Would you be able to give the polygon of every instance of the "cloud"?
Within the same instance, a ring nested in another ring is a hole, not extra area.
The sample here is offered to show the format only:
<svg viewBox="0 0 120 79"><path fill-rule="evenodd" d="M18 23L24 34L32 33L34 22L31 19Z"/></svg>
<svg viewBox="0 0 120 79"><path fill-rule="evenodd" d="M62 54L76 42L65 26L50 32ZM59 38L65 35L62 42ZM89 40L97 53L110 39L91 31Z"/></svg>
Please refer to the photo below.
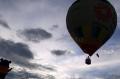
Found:
<svg viewBox="0 0 120 79"><path fill-rule="evenodd" d="M9 29L10 29L10 27L7 22L2 19L0 19L0 25L1 25L6 28Z"/></svg>
<svg viewBox="0 0 120 79"><path fill-rule="evenodd" d="M25 67L30 66L32 66L29 62L30 59L33 59L33 55L31 51L30 51L28 46L26 44L20 43L16 43L12 41L8 40L0 39L0 57L5 57L3 58L9 59L16 64L23 66L27 66Z"/></svg>
<svg viewBox="0 0 120 79"><path fill-rule="evenodd" d="M44 71L53 71L54 73L55 69L55 68L52 67L47 65L44 65L44 63L36 63L36 60L35 62L31 62L31 60L34 60L34 53L36 52L31 51L28 45L30 45L28 44L30 43L26 44L22 42L16 42L19 40L15 40L15 37L14 39L13 37L14 41L12 40L5 40L7 39L0 38L0 52L1 50L0 55L0 59L1 57L11 60L14 65L15 63L15 67L18 66L22 68L32 69L34 73L35 69L36 70L42 71L44 74ZM33 75L33 77L31 74L31 77L37 78L37 75ZM10 67L13 67L13 71L14 69L14 67L12 66ZM7 78L10 79L12 78ZM14 79L16 79L15 77ZM39 77L38 79L40 79Z"/></svg>
<svg viewBox="0 0 120 79"><path fill-rule="evenodd" d="M98 65L99 64L88 66L83 67L85 68L80 68L73 70L72 69L67 72L71 74L68 74L72 77L76 78L85 79L119 79L120 77L120 73L119 64L120 62L116 63L112 62L112 63L107 64L109 63L102 63Z"/></svg>
<svg viewBox="0 0 120 79"><path fill-rule="evenodd" d="M61 56L66 54L66 50L52 50L51 52L52 54L57 56Z"/></svg>
<svg viewBox="0 0 120 79"><path fill-rule="evenodd" d="M53 71L57 71L52 67L41 65L39 64L40 67L45 69L48 70Z"/></svg>
<svg viewBox="0 0 120 79"><path fill-rule="evenodd" d="M53 25L50 29L51 31L52 29L52 31L57 29L58 27L59 29L59 25Z"/></svg>
<svg viewBox="0 0 120 79"><path fill-rule="evenodd" d="M68 50L53 50L50 52L54 55L58 56L62 56L67 55L68 56L69 55L73 55L73 52Z"/></svg>
<svg viewBox="0 0 120 79"><path fill-rule="evenodd" d="M90 73L93 77L96 77L96 78L102 78L102 79L119 79L120 78L120 69L118 69L119 68L119 65L118 65L119 63L115 64L115 63L112 63L108 65L105 65L100 67L96 67L89 70L89 68L87 73ZM113 65L114 64L114 65Z"/></svg>
<svg viewBox="0 0 120 79"><path fill-rule="evenodd" d="M46 75L38 74L30 72L27 72L26 70L22 70L17 72L15 71L13 71L9 73L6 77L6 79L16 79L20 78L18 79L27 78L40 79L47 79L45 78L50 79L55 79L55 77L51 75L47 74Z"/></svg>
<svg viewBox="0 0 120 79"><path fill-rule="evenodd" d="M24 67L29 69L29 68L33 69L37 69L43 71L41 70L46 71L47 70L51 71L55 71L55 69L47 65L48 66L44 65L43 65L39 63L39 64L32 62L29 61L32 60L34 57L33 52L31 52L29 48L26 44L20 43L16 43L10 40L8 40L0 39L0 57L1 57L11 60L12 62L13 63L24 68Z"/></svg>
<svg viewBox="0 0 120 79"><path fill-rule="evenodd" d="M10 57L5 55L9 55L7 54L12 55L16 55L21 56L26 58L31 59L33 58L33 54L32 53L29 49L29 47L25 44L21 43L17 43L13 42L14 41L0 39L0 48L1 54L0 52L1 56Z"/></svg>
<svg viewBox="0 0 120 79"><path fill-rule="evenodd" d="M21 37L26 40L34 42L40 42L40 41L48 39L52 37L52 34L43 29L38 28L35 28L31 29L26 29L20 32L19 35Z"/></svg>

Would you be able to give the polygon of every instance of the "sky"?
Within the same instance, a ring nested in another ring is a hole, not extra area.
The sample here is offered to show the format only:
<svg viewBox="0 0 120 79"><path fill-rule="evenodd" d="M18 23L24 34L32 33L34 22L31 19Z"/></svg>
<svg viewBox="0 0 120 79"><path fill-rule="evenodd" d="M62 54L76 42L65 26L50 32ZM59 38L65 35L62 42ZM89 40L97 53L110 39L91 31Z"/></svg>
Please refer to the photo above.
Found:
<svg viewBox="0 0 120 79"><path fill-rule="evenodd" d="M71 78L90 79L119 79L120 77L120 60L119 62L120 54L120 7L120 1L118 0L107 0L115 7L118 17L117 28L115 32L108 42L95 53L99 53L100 57L101 58L97 58L95 54L91 57L92 61L92 64L88 66L84 62L87 56L87 55L82 52L82 51L74 41L69 34L66 25L66 15L68 10L71 5L75 0L0 0L0 53L0 57L2 57L11 60L12 62L11 66L13 69L8 75L6 79L16 79L28 77L32 79L67 79Z"/></svg>

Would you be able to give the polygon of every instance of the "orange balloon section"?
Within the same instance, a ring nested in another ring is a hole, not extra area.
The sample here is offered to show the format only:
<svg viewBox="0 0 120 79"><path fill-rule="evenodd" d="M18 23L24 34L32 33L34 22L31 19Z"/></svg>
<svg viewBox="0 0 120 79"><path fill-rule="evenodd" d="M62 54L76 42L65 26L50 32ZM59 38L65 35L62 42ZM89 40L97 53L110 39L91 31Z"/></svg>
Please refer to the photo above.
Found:
<svg viewBox="0 0 120 79"><path fill-rule="evenodd" d="M117 22L117 15L115 10L113 6L106 0L77 0L77 1L73 3L71 7L69 8L66 19L67 27L68 30L70 34L75 41L84 52L90 56L92 56L106 41L111 37L114 32L116 28Z"/></svg>

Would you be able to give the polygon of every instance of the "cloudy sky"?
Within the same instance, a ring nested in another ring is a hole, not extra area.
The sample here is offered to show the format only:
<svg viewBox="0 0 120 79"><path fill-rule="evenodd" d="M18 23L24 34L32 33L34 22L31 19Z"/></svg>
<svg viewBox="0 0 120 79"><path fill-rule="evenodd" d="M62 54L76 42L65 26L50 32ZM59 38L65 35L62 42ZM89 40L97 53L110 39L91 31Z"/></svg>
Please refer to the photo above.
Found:
<svg viewBox="0 0 120 79"><path fill-rule="evenodd" d="M95 53L99 53L100 57L101 58L97 58L94 54L91 59L92 59L92 65L88 66L84 63L85 58L86 60L87 55L82 52L82 51L73 40L70 36L67 30L66 25L66 16L68 9L70 6L75 0L0 0L0 53L0 57L2 57L11 60L13 69L9 74L6 79L16 79L24 77L28 77L35 79L51 79L49 78L56 79L81 78L82 79L119 79L120 77L120 60L119 62L120 54L120 21L120 1L118 0L109 0L113 5L117 11L118 19L117 27L116 31L110 40L100 49Z"/></svg>

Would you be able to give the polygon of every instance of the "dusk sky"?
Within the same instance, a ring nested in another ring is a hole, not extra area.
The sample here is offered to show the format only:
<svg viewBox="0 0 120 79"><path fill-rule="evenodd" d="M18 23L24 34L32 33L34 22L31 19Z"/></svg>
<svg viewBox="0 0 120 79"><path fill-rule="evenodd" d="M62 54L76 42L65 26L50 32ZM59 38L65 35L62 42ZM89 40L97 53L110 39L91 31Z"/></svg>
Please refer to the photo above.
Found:
<svg viewBox="0 0 120 79"><path fill-rule="evenodd" d="M88 55L84 54L83 52L74 41L69 34L66 25L66 15L68 10L71 5L75 0L0 0L0 57L2 57L11 60L13 69L8 75L6 79L19 79L23 77L29 76L32 79L67 79L71 78L90 79L119 79L120 77L120 23L120 0L107 0L115 7L117 14L117 21L118 19L116 31L113 36L107 42L106 44L99 49L96 53L99 53L100 57L101 58L97 58L95 54L91 57L92 61L92 64L88 66L84 63L86 58Z"/></svg>

